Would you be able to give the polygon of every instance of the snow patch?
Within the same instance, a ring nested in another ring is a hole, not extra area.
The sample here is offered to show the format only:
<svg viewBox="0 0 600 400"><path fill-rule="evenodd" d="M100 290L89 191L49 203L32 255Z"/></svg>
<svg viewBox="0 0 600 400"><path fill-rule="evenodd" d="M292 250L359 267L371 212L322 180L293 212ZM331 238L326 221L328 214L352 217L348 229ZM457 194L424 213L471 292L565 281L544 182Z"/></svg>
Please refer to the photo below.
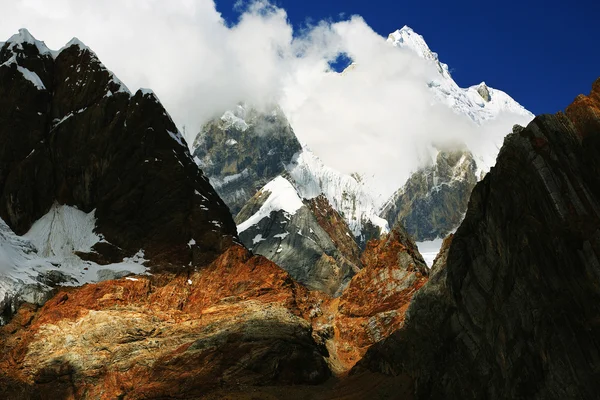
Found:
<svg viewBox="0 0 600 400"><path fill-rule="evenodd" d="M250 174L249 170L246 167L244 170L239 173L226 176L225 177L221 179L215 178L210 178L210 182L213 187L215 188L219 188L226 185L241 179L243 179L249 176Z"/></svg>
<svg viewBox="0 0 600 400"><path fill-rule="evenodd" d="M264 238L263 239L262 234L258 234L252 239L253 245L257 245L256 244L266 240L266 238Z"/></svg>
<svg viewBox="0 0 600 400"><path fill-rule="evenodd" d="M240 105L236 110L236 114L230 111L225 112L221 119L223 123L223 128L224 130L228 129L232 127L243 132L249 128L249 124L242 117L245 116L245 110Z"/></svg>
<svg viewBox="0 0 600 400"><path fill-rule="evenodd" d="M167 129L168 134L181 146L183 146L186 150L188 149L186 144L185 143L183 136L179 130L175 131L177 132L172 132L168 130Z"/></svg>
<svg viewBox="0 0 600 400"><path fill-rule="evenodd" d="M258 223L264 218L269 217L272 211L277 211L281 210L292 215L304 205L296 190L288 180L280 176L278 176L262 188L262 192L269 192L270 194L265 202L257 212L245 221L237 226L239 234L252 226Z"/></svg>
<svg viewBox="0 0 600 400"><path fill-rule="evenodd" d="M87 213L70 206L54 204L48 213L35 222L24 236L17 236L4 221L0 219L0 313L7 305L12 304L15 298L39 304L44 303L46 294L51 290L46 284L48 276L60 277L59 284L66 286L76 286L108 279L114 279L130 274L144 274L147 270L143 263L145 262L143 250L138 251L135 255L115 264L101 265L80 259L75 253L80 252L86 253L91 252L94 245L99 242L105 242L102 236L95 232L96 220L94 211Z"/></svg>
<svg viewBox="0 0 600 400"><path fill-rule="evenodd" d="M17 66L17 70L23 75L25 79L32 83L38 90L46 90L45 86L39 77L36 73L26 68L19 66Z"/></svg>
<svg viewBox="0 0 600 400"><path fill-rule="evenodd" d="M373 195L374 190L363 182L358 182L354 177L347 175L327 166L309 149L305 145L302 150L286 168L298 190L300 197L308 199L312 199L322 194L326 197L332 207L342 215L354 236L359 237L366 223L370 223L379 228L381 233L388 233L389 229L387 221L379 216L379 199Z"/></svg>

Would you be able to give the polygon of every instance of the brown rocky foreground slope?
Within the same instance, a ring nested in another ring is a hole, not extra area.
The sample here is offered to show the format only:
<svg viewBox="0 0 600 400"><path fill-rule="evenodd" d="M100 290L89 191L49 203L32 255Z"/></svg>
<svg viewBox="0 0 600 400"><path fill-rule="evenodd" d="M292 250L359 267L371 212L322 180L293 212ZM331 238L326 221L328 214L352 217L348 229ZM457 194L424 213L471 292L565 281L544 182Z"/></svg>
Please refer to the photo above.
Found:
<svg viewBox="0 0 600 400"><path fill-rule="evenodd" d="M241 385L322 383L331 375L324 359L326 350L317 345L311 335L311 324L301 316L308 313L309 293L274 264L262 257L251 256L243 247L234 245L206 269L187 276L162 274L151 277L139 277L106 282L77 289L62 290L37 313L25 306L8 326L2 327L0 339L4 349L0 363L0 386L9 398L155 398L200 396L218 388Z"/></svg>
<svg viewBox="0 0 600 400"><path fill-rule="evenodd" d="M382 244L373 243L363 270L351 282L346 295L334 300L319 292L310 292L292 280L286 272L262 256L253 256L241 245L234 245L209 266L189 275L162 273L148 277L138 276L62 290L39 310L29 305L23 306L9 324L0 329L0 388L10 399L115 398L139 399L148 398L215 398L252 393L279 398L284 386L295 385L292 394L298 398L307 396L364 398L365 392L354 386L360 384L372 391L374 382L380 382L385 393L404 390L410 393L410 380L393 381L378 373L339 383L331 374L341 375L356 363L368 348L401 326L408 303L415 292L427 280L422 259L414 251L414 245L396 234Z"/></svg>
<svg viewBox="0 0 600 400"><path fill-rule="evenodd" d="M579 96L566 112L538 117L526 128L517 127L505 140L494 168L473 191L465 219L455 234L450 246L430 280L415 297L409 308L404 327L390 337L371 348L354 372L374 371L414 378L417 398L502 399L510 398L559 399L597 399L600 392L600 79L594 83L590 96Z"/></svg>

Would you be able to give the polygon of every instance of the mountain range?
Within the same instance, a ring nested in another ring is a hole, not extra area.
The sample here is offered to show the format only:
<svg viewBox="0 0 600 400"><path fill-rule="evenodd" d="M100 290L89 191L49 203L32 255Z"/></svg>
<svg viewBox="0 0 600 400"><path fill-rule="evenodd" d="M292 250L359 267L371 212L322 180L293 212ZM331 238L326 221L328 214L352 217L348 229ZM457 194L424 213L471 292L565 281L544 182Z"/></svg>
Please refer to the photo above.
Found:
<svg viewBox="0 0 600 400"><path fill-rule="evenodd" d="M0 45L0 347L0 391L8 399L291 398L337 399L432 398L595 398L600 389L600 289L600 79L587 97L581 94L563 114L540 116L499 136L487 129L491 120L532 119L531 115L504 93L482 84L463 90L453 82L448 68L414 31L406 27L390 35L389 44L417 54L438 69L440 78L425 83L439 102L480 129L482 141L449 147L429 143L430 163L419 167L392 197L384 200L371 193L368 179L359 173L347 175L325 165L300 139L279 105L266 110L243 103L206 124L190 148L158 98L149 88L133 93L77 38L53 52L24 29ZM415 241L444 237L440 251L429 267Z"/></svg>
<svg viewBox="0 0 600 400"><path fill-rule="evenodd" d="M315 216L301 203L321 196L326 208L333 208L341 216L360 249L364 249L368 241L389 232L390 228L400 223L417 241L433 241L441 245L441 239L458 227L466 211L470 193L477 181L485 175L493 163L503 139L489 123L502 118L507 133L512 124L529 122L534 116L502 91L490 88L485 83L465 89L460 88L453 80L448 69L429 48L423 38L407 26L389 35L388 43L402 51L410 51L437 67L437 79L421 82L431 89L437 102L449 108L476 128L481 139L471 150L466 143L446 144L428 143L426 150L432 160L415 170L405 185L383 203L367 180L359 173L347 175L325 165L311 149L301 142L301 133L297 135L280 107L276 106L261 111L250 105L242 103L205 125L194 141L193 150L196 161L209 178L213 186L234 213L241 241L255 252L265 256L290 272L294 278L314 289L323 289L330 294L338 293L360 267L359 263L347 261L353 258L337 252L335 244L340 239L327 234L316 222ZM352 74L357 65L351 64L340 76ZM333 274L334 283L322 281Z"/></svg>

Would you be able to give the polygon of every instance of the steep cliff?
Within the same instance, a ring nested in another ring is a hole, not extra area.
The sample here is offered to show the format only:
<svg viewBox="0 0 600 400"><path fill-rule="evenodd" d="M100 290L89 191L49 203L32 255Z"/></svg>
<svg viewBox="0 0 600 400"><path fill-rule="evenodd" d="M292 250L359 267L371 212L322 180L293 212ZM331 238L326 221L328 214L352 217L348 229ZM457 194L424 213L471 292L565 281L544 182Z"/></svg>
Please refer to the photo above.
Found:
<svg viewBox="0 0 600 400"><path fill-rule="evenodd" d="M506 139L494 168L474 189L465 219L455 234L446 254L439 258L434 275L415 297L409 308L404 328L372 348L355 371L374 370L400 376L412 376L416 384L416 393L419 398L480 398L595 399L600 391L600 183L600 79L594 83L590 96L579 96L565 113L537 117L527 128L516 127Z"/></svg>
<svg viewBox="0 0 600 400"><path fill-rule="evenodd" d="M361 257L363 269L354 276L340 298L325 305L324 317L317 321L316 328L317 333L329 328L331 339L327 344L330 354L332 369L338 372L345 372L361 359L370 347L384 339L404 325L406 311L413 297L428 280L429 272L414 242L401 226L396 226L391 232L380 239L370 241Z"/></svg>

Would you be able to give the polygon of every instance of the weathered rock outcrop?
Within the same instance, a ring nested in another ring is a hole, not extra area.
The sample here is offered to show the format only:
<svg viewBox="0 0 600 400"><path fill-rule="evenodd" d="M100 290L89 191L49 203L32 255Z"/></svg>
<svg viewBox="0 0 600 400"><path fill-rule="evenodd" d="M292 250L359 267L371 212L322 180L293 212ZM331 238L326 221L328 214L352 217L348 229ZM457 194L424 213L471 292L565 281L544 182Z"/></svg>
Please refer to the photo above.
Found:
<svg viewBox="0 0 600 400"><path fill-rule="evenodd" d="M476 174L477 166L472 154L467 150L456 150L454 151L442 151L438 153L435 164L417 171L412 175L404 186L396 193L392 197L384 207L381 215L392 226L397 223L403 224L410 235L418 241L432 240L436 238L445 236L459 225L466 210L471 192L478 180Z"/></svg>
<svg viewBox="0 0 600 400"><path fill-rule="evenodd" d="M414 294L427 282L429 273L422 258L419 253L415 244L401 227L397 227L379 240L371 240L361 258L363 268L354 276L341 296L333 299L314 293L315 299L312 303L309 315L313 325L314 332L313 336L329 350L328 364L335 374L344 374L354 366L372 345L384 339L403 325L405 314Z"/></svg>
<svg viewBox="0 0 600 400"><path fill-rule="evenodd" d="M87 213L96 210L97 230L113 246L112 251L117 259L134 254L142 248L152 263L167 265L200 265L209 263L230 245L225 236L236 237L235 226L226 206L194 163L180 133L154 94L142 89L132 96L123 84L103 66L92 51L75 39L58 53L44 49L26 30L5 43L0 53L0 217L19 235L26 233L34 222L47 213L54 203L71 205ZM202 250L187 244L192 240L202 245Z"/></svg>
<svg viewBox="0 0 600 400"><path fill-rule="evenodd" d="M252 255L240 245L234 245L209 266L189 274L158 273L152 276L137 276L74 288L64 288L40 309L25 304L7 326L0 327L0 391L10 398L162 398L166 397L201 398L244 398L249 393L261 398L305 398L326 399L333 398L360 399L370 396L376 398L413 392L410 378L397 380L378 373L368 373L348 379L326 381L332 373L343 374L356 363L368 348L402 326L405 311L412 296L427 279L424 264L413 243L401 229L378 242L372 241L363 257L365 268L352 280L343 297L334 299L318 292L310 292L292 280L287 273L264 257Z"/></svg>
<svg viewBox="0 0 600 400"><path fill-rule="evenodd" d="M506 137L495 166L473 191L465 219L453 237L444 266L436 267L437 271L414 299L409 308L404 328L372 348L355 371L369 369L397 375L411 375L415 380L417 397L422 398L471 398L596 399L600 389L600 79L594 83L590 96L579 96L565 113L537 117L527 128L519 127Z"/></svg>
<svg viewBox="0 0 600 400"><path fill-rule="evenodd" d="M285 171L285 165L290 163L294 154L301 150L301 146L282 111L277 107L269 113L260 111L246 105L239 105L233 112L228 111L220 118L206 124L194 142L194 156L213 186L235 215L239 212L247 201L254 196L257 191L271 180Z"/></svg>

